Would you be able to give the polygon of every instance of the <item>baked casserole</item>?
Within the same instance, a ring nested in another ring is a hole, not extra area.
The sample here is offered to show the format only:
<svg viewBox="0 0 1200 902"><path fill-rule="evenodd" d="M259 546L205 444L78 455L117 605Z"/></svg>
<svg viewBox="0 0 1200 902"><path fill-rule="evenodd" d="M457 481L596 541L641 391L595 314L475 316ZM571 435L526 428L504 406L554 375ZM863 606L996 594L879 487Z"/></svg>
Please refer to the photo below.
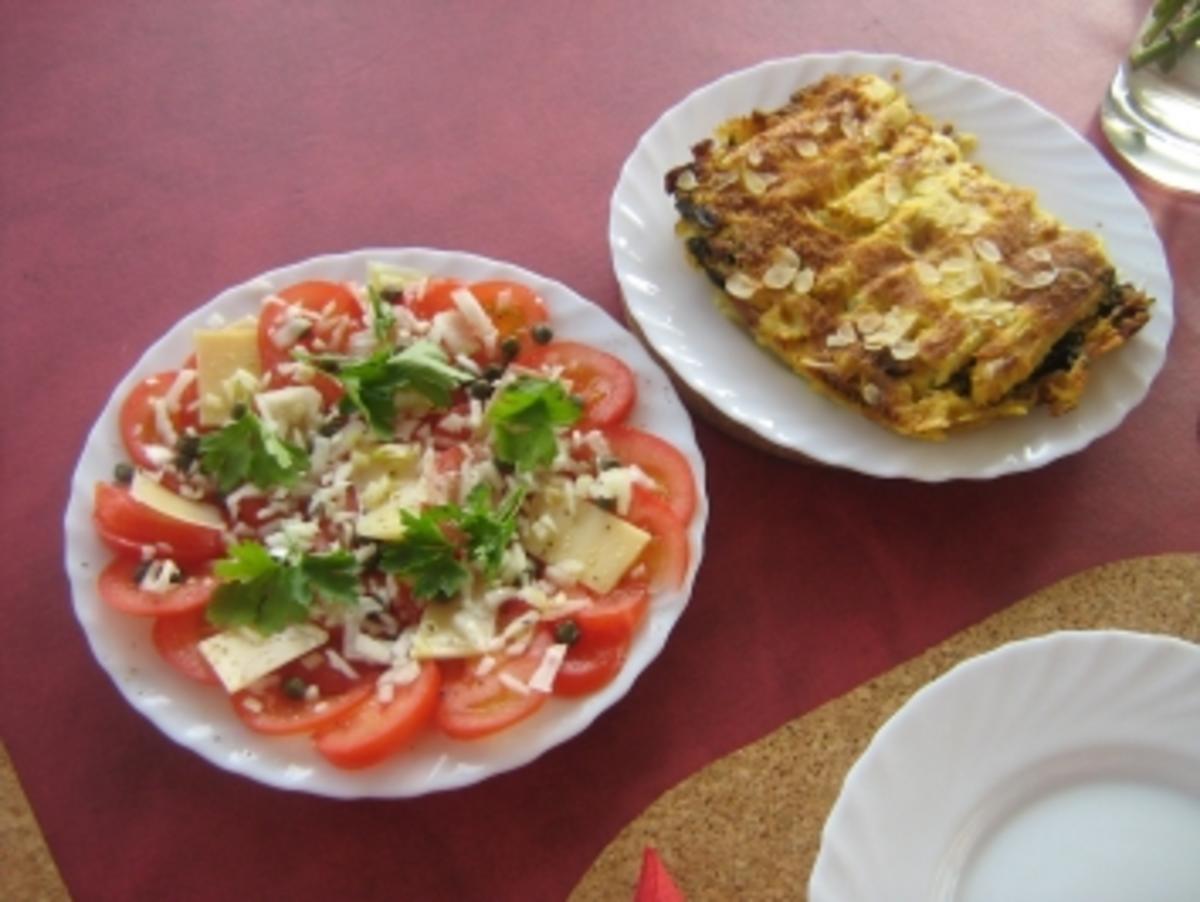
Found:
<svg viewBox="0 0 1200 902"><path fill-rule="evenodd" d="M818 389L903 435L937 440L962 427L1026 413L1039 404L1060 415L1077 406L1093 361L1123 344L1148 321L1152 299L1119 279L1097 235L1068 227L1040 208L1033 191L1004 183L967 159L973 140L914 110L897 86L874 75L834 76L799 91L781 109L734 118L692 149L692 161L671 170L665 180L680 217L676 228L691 259L719 288L719 301L757 340Z"/></svg>

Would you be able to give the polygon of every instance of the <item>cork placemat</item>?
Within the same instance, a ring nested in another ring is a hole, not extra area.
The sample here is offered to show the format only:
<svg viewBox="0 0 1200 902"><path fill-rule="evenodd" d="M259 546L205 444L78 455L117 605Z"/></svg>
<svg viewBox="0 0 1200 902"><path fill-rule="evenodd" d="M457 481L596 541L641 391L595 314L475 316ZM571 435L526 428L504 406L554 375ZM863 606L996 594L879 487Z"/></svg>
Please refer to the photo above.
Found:
<svg viewBox="0 0 1200 902"><path fill-rule="evenodd" d="M28 902L59 902L70 898L27 801L4 745L0 742L0 899Z"/></svg>
<svg viewBox="0 0 1200 902"><path fill-rule="evenodd" d="M601 854L570 895L572 902L631 899L644 846L655 846L690 902L705 900L748 900L803 899L818 848L821 830L847 772L879 727L917 690L962 660L1015 640L1065 629L1117 629L1168 634L1200 642L1200 555L1180 554L1122 561L1090 570L1051 586L947 640L881 676L791 722L758 741L716 761L668 791L622 831Z"/></svg>

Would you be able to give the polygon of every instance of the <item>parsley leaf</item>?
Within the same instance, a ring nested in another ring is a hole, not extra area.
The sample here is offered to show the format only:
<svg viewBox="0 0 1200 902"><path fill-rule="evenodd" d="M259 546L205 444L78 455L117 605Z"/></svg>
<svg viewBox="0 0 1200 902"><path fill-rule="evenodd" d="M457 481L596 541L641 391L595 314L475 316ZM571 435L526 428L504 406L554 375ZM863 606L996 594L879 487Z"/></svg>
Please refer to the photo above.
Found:
<svg viewBox="0 0 1200 902"><path fill-rule="evenodd" d="M410 581L415 598L437 601L448 600L460 592L469 578L469 570L458 558L456 545L442 532L441 523L454 514L453 506L432 508L419 516L407 511L401 511L405 532L399 542L382 544L380 554L380 567L385 571L398 573Z"/></svg>
<svg viewBox="0 0 1200 902"><path fill-rule="evenodd" d="M248 626L265 635L278 632L291 624L308 621L312 599L318 594L331 601L353 601L356 597L358 562L346 551L304 555L295 563L273 559L263 546L255 542L244 542L230 548L228 557L214 564L213 571L222 581L215 591L207 612L208 620L218 626Z"/></svg>
<svg viewBox="0 0 1200 902"><path fill-rule="evenodd" d="M340 551L321 554L305 554L300 561L299 568L311 589L330 601L356 602L358 595L359 566L355 556L346 551Z"/></svg>
<svg viewBox="0 0 1200 902"><path fill-rule="evenodd" d="M560 382L530 377L522 377L499 392L487 410L486 418L493 427L493 448L496 458L524 472L551 464L557 452L555 429L572 425L581 417L582 405L568 394Z"/></svg>
<svg viewBox="0 0 1200 902"><path fill-rule="evenodd" d="M344 385L346 397L343 403L362 412L377 432L387 435L391 434L396 413L395 395L402 389L414 390L440 408L450 406L454 389L472 380L472 374L453 366L437 344L423 339L398 352L387 349L379 351L364 360L340 364L327 357L320 361Z"/></svg>
<svg viewBox="0 0 1200 902"><path fill-rule="evenodd" d="M218 431L205 434L200 441L201 468L207 473L215 477L221 492L228 492L247 481L263 489L279 486L291 486L309 467L308 456L304 450L284 440L271 430L253 413L247 412Z"/></svg>
<svg viewBox="0 0 1200 902"><path fill-rule="evenodd" d="M382 341L390 338L393 327L396 321L391 305L383 296L381 289L374 285L369 285L367 289L367 295L372 310L373 332L376 338Z"/></svg>
<svg viewBox="0 0 1200 902"><path fill-rule="evenodd" d="M491 505L491 492L488 486L481 482L468 495L466 508L458 511L457 523L468 538L468 555L471 561L481 568L486 579L492 579L498 570L516 529L517 514L527 492L523 486L512 492L494 512Z"/></svg>

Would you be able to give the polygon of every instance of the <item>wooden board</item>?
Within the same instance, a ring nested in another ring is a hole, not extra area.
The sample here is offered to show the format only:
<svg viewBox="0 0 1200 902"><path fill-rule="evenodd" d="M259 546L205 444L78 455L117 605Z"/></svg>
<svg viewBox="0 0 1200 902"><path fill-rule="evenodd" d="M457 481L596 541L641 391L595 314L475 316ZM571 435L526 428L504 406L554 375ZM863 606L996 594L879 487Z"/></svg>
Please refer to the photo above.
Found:
<svg viewBox="0 0 1200 902"><path fill-rule="evenodd" d="M1043 590L947 640L872 681L787 724L762 739L716 761L665 793L610 843L570 895L573 902L631 899L644 846L655 845L690 902L737 899L805 899L808 879L818 850L821 830L847 772L879 727L917 690L959 662L1012 641L1066 629L1119 629L1168 634L1200 642L1200 555L1169 555L1119 562L1081 573Z"/></svg>

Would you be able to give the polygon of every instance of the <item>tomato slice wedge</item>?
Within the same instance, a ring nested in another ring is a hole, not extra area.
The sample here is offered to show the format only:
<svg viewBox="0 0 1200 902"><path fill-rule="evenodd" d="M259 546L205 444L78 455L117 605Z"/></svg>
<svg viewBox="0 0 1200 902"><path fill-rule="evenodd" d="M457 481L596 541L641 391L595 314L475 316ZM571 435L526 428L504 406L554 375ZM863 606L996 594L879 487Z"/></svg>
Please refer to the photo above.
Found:
<svg viewBox="0 0 1200 902"><path fill-rule="evenodd" d="M209 623L206 616L206 608L198 607L183 613L161 616L155 620L152 630L152 640L161 657L178 672L191 679L210 685L220 685L219 678L199 649L199 642L216 633L218 628Z"/></svg>
<svg viewBox="0 0 1200 902"><path fill-rule="evenodd" d="M453 291L465 286L461 280L451 278L435 277L429 279L420 295L413 298L408 302L408 309L418 318L424 320L431 320L439 313L457 308L452 298Z"/></svg>
<svg viewBox="0 0 1200 902"><path fill-rule="evenodd" d="M315 353L341 353L347 349L350 334L362 327L363 311L355 296L343 285L330 281L313 280L295 284L279 292L276 299L265 304L259 317L258 330L258 349L263 368L272 372L272 384L277 387L293 384L293 380L279 369L281 364L293 362L292 352L299 347ZM318 318L307 332L290 342L279 343L278 329L293 310L315 314ZM311 383L321 394L327 405L336 402L344 393L340 383L327 374L317 373Z"/></svg>
<svg viewBox="0 0 1200 902"><path fill-rule="evenodd" d="M393 698L385 703L373 695L363 704L356 707L327 730L321 731L316 738L316 750L336 766L349 769L363 768L378 763L415 739L431 720L437 707L442 678L440 667L435 662L424 662L415 681L406 685L395 685Z"/></svg>
<svg viewBox="0 0 1200 902"><path fill-rule="evenodd" d="M626 581L604 595L594 596L592 605L576 612L569 618L575 622L583 634L605 642L619 641L631 637L646 616L650 601L650 589L644 582Z"/></svg>
<svg viewBox="0 0 1200 902"><path fill-rule="evenodd" d="M514 337L519 341L521 352L535 345L531 335L532 328L549 320L549 313L543 299L529 287L516 282L501 280L490 280L470 284L470 290L490 317L498 332L501 341Z"/></svg>
<svg viewBox="0 0 1200 902"><path fill-rule="evenodd" d="M613 680L620 671L627 656L631 641L631 636L614 639L609 636L603 636L581 629L580 638L570 646L556 676L553 689L556 696L574 697L592 693L602 688Z"/></svg>
<svg viewBox="0 0 1200 902"><path fill-rule="evenodd" d="M184 578L181 583L162 592L152 592L140 587L135 576L142 562L128 557L118 557L111 561L100 574L97 587L100 597L113 609L136 616L157 616L182 613L205 608L218 582L205 567L202 572Z"/></svg>
<svg viewBox="0 0 1200 902"><path fill-rule="evenodd" d="M689 522L695 510L697 502L696 484L688 461L678 449L661 438L626 425L622 424L607 429L604 434L613 455L626 465L635 465L655 482L657 493L661 495L680 521L685 524Z"/></svg>
<svg viewBox="0 0 1200 902"><path fill-rule="evenodd" d="M97 482L94 498L93 518L100 535L111 543L119 553L130 555L142 545L165 546L164 554L181 565L202 562L222 556L225 546L221 530L169 516L135 499L127 488Z"/></svg>
<svg viewBox="0 0 1200 902"><path fill-rule="evenodd" d="M478 661L450 662L446 665L441 704L436 715L436 721L441 730L453 738L466 740L480 738L500 731L534 714L544 703L548 696L539 692L521 692L508 685L501 675L505 674L522 683L527 682L539 665L546 650L553 642L546 630L538 630L526 650L521 654L502 661L485 675L478 674Z"/></svg>
<svg viewBox="0 0 1200 902"><path fill-rule="evenodd" d="M533 345L518 358L519 363L532 369L561 368L563 377L571 383L573 393L581 397L584 402L583 415L575 428L587 429L611 426L625 419L636 402L637 392L635 375L621 360L603 351L581 343L566 341L553 341L545 345Z"/></svg>
<svg viewBox="0 0 1200 902"><path fill-rule="evenodd" d="M175 383L179 371L169 371L150 376L138 383L124 400L119 413L119 430L126 450L134 463L144 468L156 468L164 462L156 457L150 449L156 446L169 448L173 454L175 442L159 434L155 402L166 395ZM180 397L178 410L168 415L173 429L180 435L187 427L197 428L199 424L197 384L194 380Z"/></svg>
<svg viewBox="0 0 1200 902"><path fill-rule="evenodd" d="M626 520L651 534L651 541L631 569L631 573L648 582L651 590L681 588L686 575L689 559L688 539L685 526L679 521L671 507L658 495L638 485L635 489Z"/></svg>
<svg viewBox="0 0 1200 902"><path fill-rule="evenodd" d="M343 718L369 699L375 690L370 682L361 682L336 695L318 697L314 699L292 699L284 692L281 681L262 688L244 690L231 696L235 713L251 730L270 735L283 735L314 732Z"/></svg>

